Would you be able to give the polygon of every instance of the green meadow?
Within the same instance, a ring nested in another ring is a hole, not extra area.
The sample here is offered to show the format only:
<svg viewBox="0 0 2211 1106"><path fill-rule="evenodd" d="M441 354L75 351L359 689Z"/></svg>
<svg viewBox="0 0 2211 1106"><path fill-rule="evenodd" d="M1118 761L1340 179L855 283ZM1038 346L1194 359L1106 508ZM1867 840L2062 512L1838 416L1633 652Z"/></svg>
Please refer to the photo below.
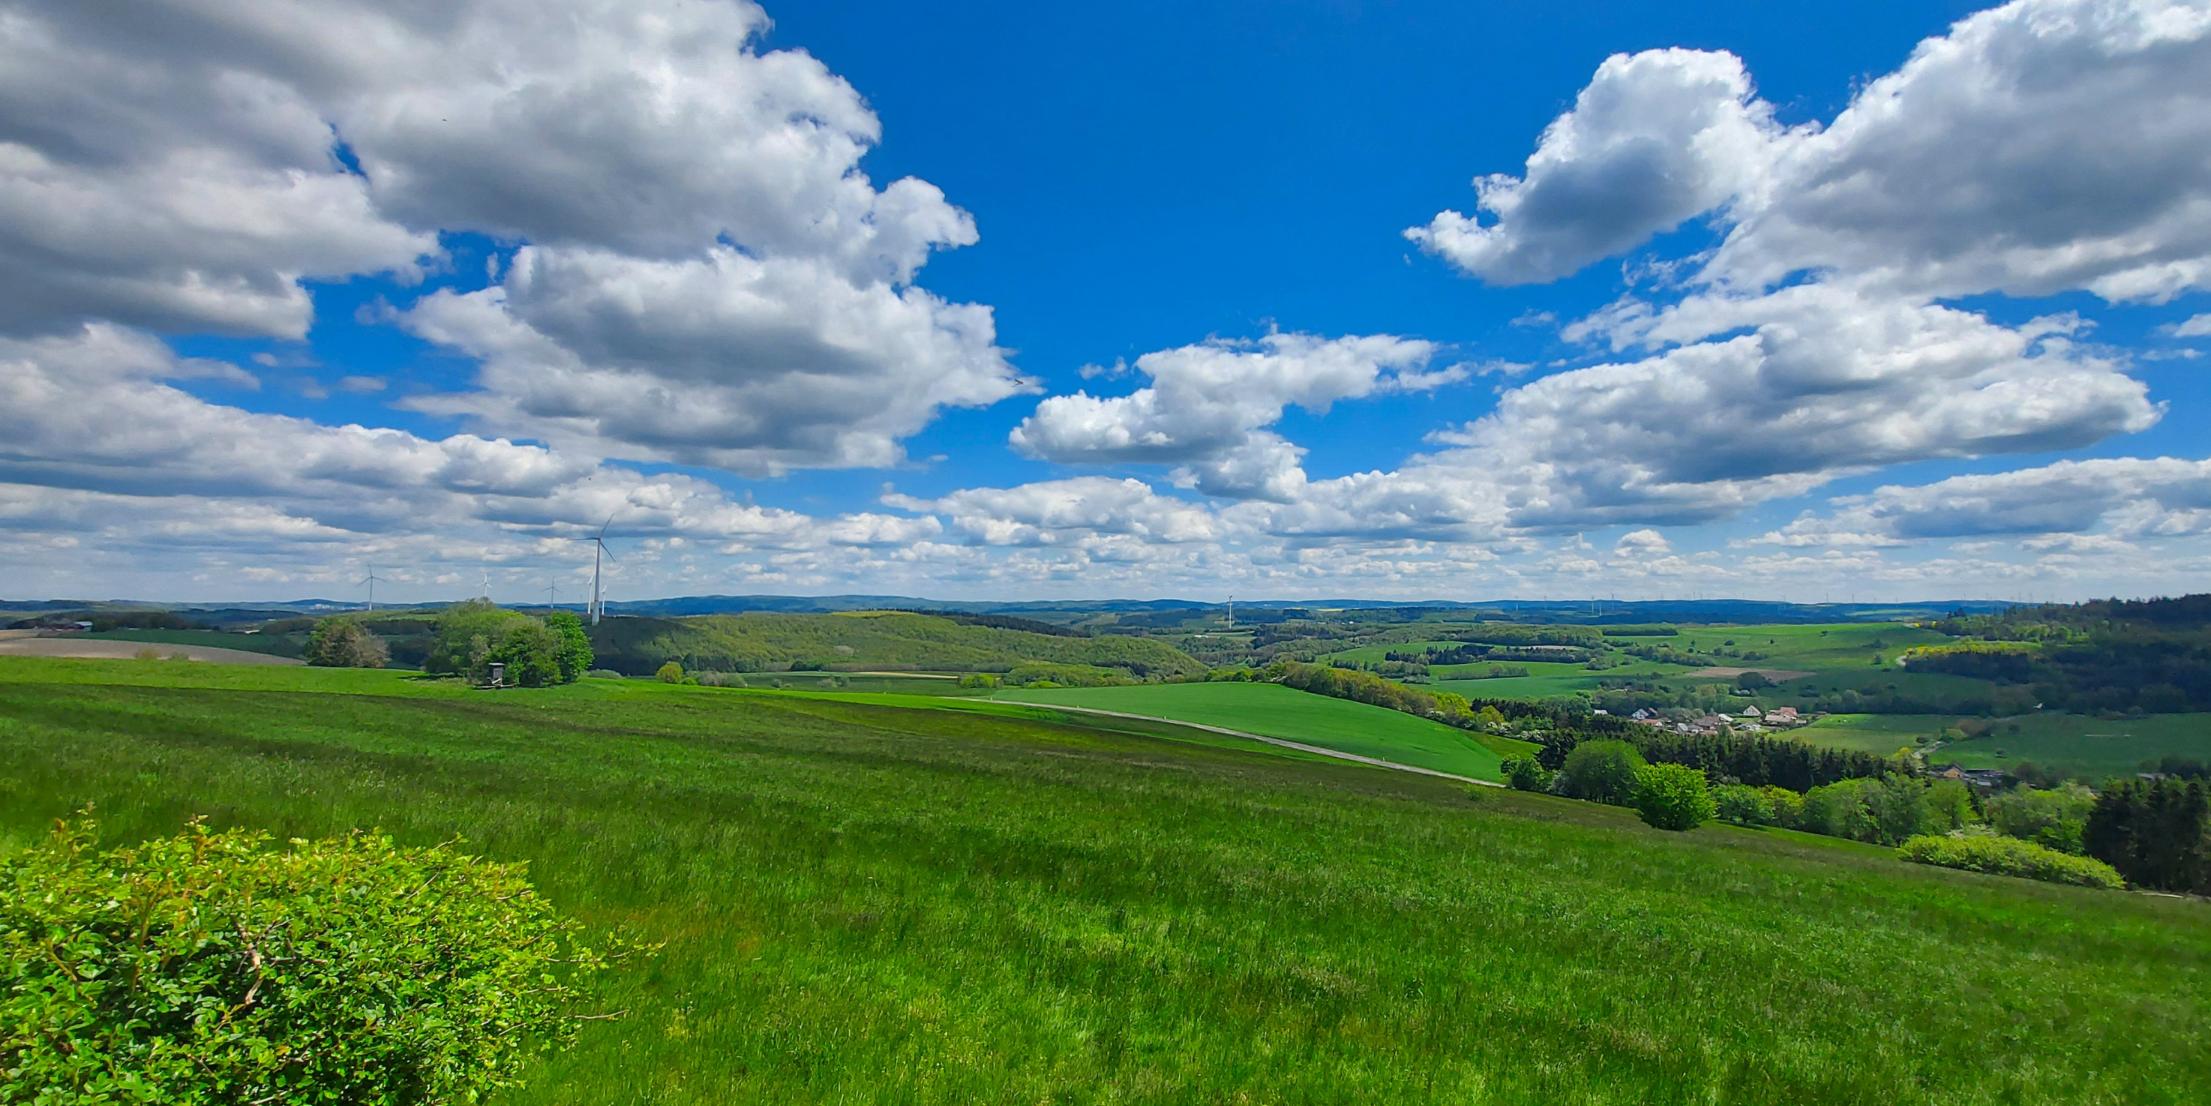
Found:
<svg viewBox="0 0 2211 1106"><path fill-rule="evenodd" d="M464 837L470 850L517 861L564 911L662 945L599 981L594 1008L607 1014L503 1103L884 1102L2189 1103L2211 1091L2211 909L2195 901L2080 890L1915 866L1846 842L1720 827L1667 835L1608 808L1286 756L1228 740L1172 739L971 701L877 695L881 701L597 680L546 692L482 692L389 673L0 659L0 848L32 840L50 820L92 803L115 841L173 832L191 815L292 837L373 825L417 845Z"/></svg>
<svg viewBox="0 0 2211 1106"><path fill-rule="evenodd" d="M1938 633L1899 623L1839 623L1835 624L1683 625L1677 637L1643 639L1656 643L1672 643L1681 648L1704 652L1717 648L1731 648L1763 654L1751 667L1814 670L1870 666L1870 659L1876 652L1888 660L1912 645L1945 643L1950 639Z"/></svg>
<svg viewBox="0 0 2211 1106"><path fill-rule="evenodd" d="M1499 780L1501 756L1534 748L1528 743L1474 733L1385 708L1316 695L1273 684L1222 682L1055 689L1012 688L998 692L997 699L1115 711L1234 729L1486 780Z"/></svg>
<svg viewBox="0 0 2211 1106"><path fill-rule="evenodd" d="M1925 748L1914 739L1925 738L1930 744L1946 729L1957 725L1960 719L1954 715L1899 714L1887 715L1862 714L1831 714L1805 725L1785 731L1789 736L1815 744L1887 756L1903 748Z"/></svg>
<svg viewBox="0 0 2211 1106"><path fill-rule="evenodd" d="M0 659L0 849L32 840L50 820L92 803L113 841L174 832L189 815L292 837L371 825L417 845L463 837L472 851L522 861L556 904L590 924L663 944L599 982L596 1022L506 1103L878 1102L2185 1103L2211 1091L2211 909L2194 901L2079 890L1914 866L1846 842L1720 827L1667 835L1609 808L1281 755L1229 739L1172 739L971 701L875 695L881 701L597 680L551 691L481 692L391 673Z"/></svg>
<svg viewBox="0 0 2211 1106"><path fill-rule="evenodd" d="M2002 768L2030 762L2041 768L2097 779L2141 771L2144 762L2170 755L2211 763L2211 713L2172 714L2112 719L2058 712L2041 712L1995 721L1985 732L1963 741L1947 744L1930 758L1939 762L1954 761L1966 768Z"/></svg>

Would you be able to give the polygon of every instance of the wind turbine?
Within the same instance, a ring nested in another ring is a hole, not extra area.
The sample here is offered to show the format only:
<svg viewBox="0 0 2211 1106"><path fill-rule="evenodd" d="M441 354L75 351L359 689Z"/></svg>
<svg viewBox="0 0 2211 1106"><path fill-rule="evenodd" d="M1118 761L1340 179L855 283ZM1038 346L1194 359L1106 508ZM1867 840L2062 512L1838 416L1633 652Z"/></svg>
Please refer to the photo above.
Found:
<svg viewBox="0 0 2211 1106"><path fill-rule="evenodd" d="M490 599L489 592L489 588L488 569L482 569L480 597L488 601Z"/></svg>
<svg viewBox="0 0 2211 1106"><path fill-rule="evenodd" d="M599 624L603 611L601 576L601 558L610 561L615 560L603 539L613 517L611 514L608 519L597 534L588 539L594 544L594 564L593 593L590 608L590 623L595 626Z"/></svg>
<svg viewBox="0 0 2211 1106"><path fill-rule="evenodd" d="M374 609L374 586L377 581L386 579L376 575L372 565L370 565L366 577L359 583L367 585L368 590L367 609L372 613Z"/></svg>
<svg viewBox="0 0 2211 1106"><path fill-rule="evenodd" d="M547 590L548 592L548 600L547 605L549 609L557 609L557 581L549 581Z"/></svg>

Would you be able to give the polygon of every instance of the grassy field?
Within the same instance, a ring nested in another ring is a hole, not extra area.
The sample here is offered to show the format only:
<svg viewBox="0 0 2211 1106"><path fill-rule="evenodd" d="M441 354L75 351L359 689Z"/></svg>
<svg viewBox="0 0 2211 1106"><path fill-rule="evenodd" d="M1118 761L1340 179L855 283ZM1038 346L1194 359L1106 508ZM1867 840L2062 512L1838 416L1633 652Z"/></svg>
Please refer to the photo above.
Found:
<svg viewBox="0 0 2211 1106"><path fill-rule="evenodd" d="M1397 711L1308 693L1272 684L1222 682L1058 689L1007 688L996 696L1001 699L1118 711L1230 728L1481 779L1498 780L1501 754L1533 748L1525 743L1479 735Z"/></svg>
<svg viewBox="0 0 2211 1106"><path fill-rule="evenodd" d="M2211 714L2175 714L2111 720L2057 712L2042 712L1996 721L1985 734L1944 746L1934 759L1955 762L1966 768L2000 768L2030 762L2042 768L2078 775L2093 781L2137 772L2144 761L2171 754L2211 763Z"/></svg>
<svg viewBox="0 0 2211 1106"><path fill-rule="evenodd" d="M1732 644L1735 649L1763 654L1762 659L1747 663L1754 667L1813 670L1870 667L1870 658L1878 653L1889 661L1912 645L1945 643L1950 639L1936 632L1894 623L1850 623L1846 624L1705 625L1680 627L1679 637L1648 639L1654 642L1671 642L1682 648L1706 651Z"/></svg>
<svg viewBox="0 0 2211 1106"><path fill-rule="evenodd" d="M590 1024L511 1104L751 1102L2187 1103L2211 1094L2211 909L2199 902L2087 891L1904 865L1881 849L1728 827L1665 835L1613 809L1236 749L1003 716L972 700L929 711L806 695L595 681L555 691L486 693L385 673L0 659L0 847L29 840L51 819L93 801L115 839L174 832L189 814L294 836L375 825L418 845L466 835L471 850L521 860L556 904L591 923L667 943L657 956L607 977L595 999L621 1019Z"/></svg>
<svg viewBox="0 0 2211 1106"><path fill-rule="evenodd" d="M1474 699L1521 700L1539 700L1572 698L1583 692L1594 691L1608 674L1583 670L1578 676L1565 674L1476 679L1441 679L1424 686L1431 689L1451 691Z"/></svg>
<svg viewBox="0 0 2211 1106"><path fill-rule="evenodd" d="M1887 756L1903 748L1919 748L1914 739L1924 737L1932 740L1944 730L1957 724L1960 719L1953 715L1896 714L1892 715L1832 714L1786 732L1789 736L1815 744Z"/></svg>

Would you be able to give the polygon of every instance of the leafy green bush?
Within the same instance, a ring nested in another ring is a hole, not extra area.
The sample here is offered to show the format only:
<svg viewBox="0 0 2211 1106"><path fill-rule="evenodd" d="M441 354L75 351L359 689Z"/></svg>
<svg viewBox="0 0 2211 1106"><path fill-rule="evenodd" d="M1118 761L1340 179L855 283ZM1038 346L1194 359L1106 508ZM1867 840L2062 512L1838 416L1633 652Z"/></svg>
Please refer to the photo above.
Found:
<svg viewBox="0 0 2211 1106"><path fill-rule="evenodd" d="M1909 838L1898 849L1898 855L1907 861L1992 874L2008 875L2050 882L2116 890L2123 889L2126 883L2115 869L2101 861L2062 852L2016 838L1983 832L1979 834L1923 835Z"/></svg>
<svg viewBox="0 0 2211 1106"><path fill-rule="evenodd" d="M1712 794L1716 816L1721 820L1740 825L1757 826L1774 824L1774 812L1771 800L1759 789L1740 784L1727 784L1713 789Z"/></svg>
<svg viewBox="0 0 2211 1106"><path fill-rule="evenodd" d="M541 687L574 681L590 667L593 657L579 620L572 614L557 612L543 620L478 599L452 605L437 617L435 638L424 660L426 672L459 675L478 680L487 679L490 663L505 664L505 683L526 687Z"/></svg>
<svg viewBox="0 0 2211 1106"><path fill-rule="evenodd" d="M319 620L310 634L304 650L304 658L309 665L328 667L382 668L389 662L389 649L383 639L369 631L358 618L334 617Z"/></svg>
<svg viewBox="0 0 2211 1106"><path fill-rule="evenodd" d="M674 660L668 660L661 665L655 674L656 679L663 683L680 684L685 680L685 672L681 664ZM784 686L782 681L776 680L774 685L778 687Z"/></svg>
<svg viewBox="0 0 2211 1106"><path fill-rule="evenodd" d="M1032 662L1015 665L999 680L1005 687L1091 687L1126 685L1134 682L1124 672L1110 668L1076 664Z"/></svg>
<svg viewBox="0 0 2211 1106"><path fill-rule="evenodd" d="M560 681L564 683L573 682L591 669L595 659L587 632L580 618L573 613L556 611L548 614L543 623L553 634L556 644L555 659Z"/></svg>
<svg viewBox="0 0 2211 1106"><path fill-rule="evenodd" d="M366 833L268 851L264 833L209 832L195 821L184 835L102 852L88 819L59 826L50 840L0 861L0 1101L49 1103L450 1102L520 1084L534 1054L573 1036L580 979L605 964L525 881L521 866L483 862L443 847L413 850Z"/></svg>
<svg viewBox="0 0 2211 1106"><path fill-rule="evenodd" d="M994 689L1000 686L1000 679L995 675L984 673L969 673L960 677L957 682L957 686L964 689Z"/></svg>
<svg viewBox="0 0 2211 1106"><path fill-rule="evenodd" d="M1561 767L1559 785L1561 792L1572 797L1618 805L1628 805L1634 791L1638 771L1646 765L1644 759L1634 747L1623 741L1601 740L1581 742L1567 754Z"/></svg>
<svg viewBox="0 0 2211 1106"><path fill-rule="evenodd" d="M1771 824L1788 828L1800 828L1803 822L1805 803L1803 795L1787 788L1770 784L1757 789L1769 807Z"/></svg>
<svg viewBox="0 0 2211 1106"><path fill-rule="evenodd" d="M1637 769L1631 797L1634 806L1642 820L1656 828L1679 831L1692 829L1714 816L1715 804L1702 771L1685 766L1664 763L1645 765Z"/></svg>
<svg viewBox="0 0 2211 1106"><path fill-rule="evenodd" d="M2095 792L2077 783L2066 783L2056 788L2045 790L2022 787L1990 798L1985 805L1988 823L2003 834L2072 854L2084 853L2083 830L2096 800Z"/></svg>
<svg viewBox="0 0 2211 1106"><path fill-rule="evenodd" d="M1502 773L1512 789L1526 791L1546 791L1552 782L1552 776L1532 755L1516 754L1504 758L1501 764Z"/></svg>

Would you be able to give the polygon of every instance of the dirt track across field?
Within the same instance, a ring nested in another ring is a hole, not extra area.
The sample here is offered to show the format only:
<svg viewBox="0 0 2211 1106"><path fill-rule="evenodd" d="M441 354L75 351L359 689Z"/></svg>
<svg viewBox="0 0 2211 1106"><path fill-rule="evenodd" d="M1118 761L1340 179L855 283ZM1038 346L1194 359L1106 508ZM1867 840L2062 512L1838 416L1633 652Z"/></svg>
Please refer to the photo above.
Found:
<svg viewBox="0 0 2211 1106"><path fill-rule="evenodd" d="M219 647L107 639L80 638L63 635L43 637L12 637L0 639L0 655L98 659L131 659L147 649L164 660L180 653L192 661L228 664L261 665L298 665L304 662L297 659Z"/></svg>

